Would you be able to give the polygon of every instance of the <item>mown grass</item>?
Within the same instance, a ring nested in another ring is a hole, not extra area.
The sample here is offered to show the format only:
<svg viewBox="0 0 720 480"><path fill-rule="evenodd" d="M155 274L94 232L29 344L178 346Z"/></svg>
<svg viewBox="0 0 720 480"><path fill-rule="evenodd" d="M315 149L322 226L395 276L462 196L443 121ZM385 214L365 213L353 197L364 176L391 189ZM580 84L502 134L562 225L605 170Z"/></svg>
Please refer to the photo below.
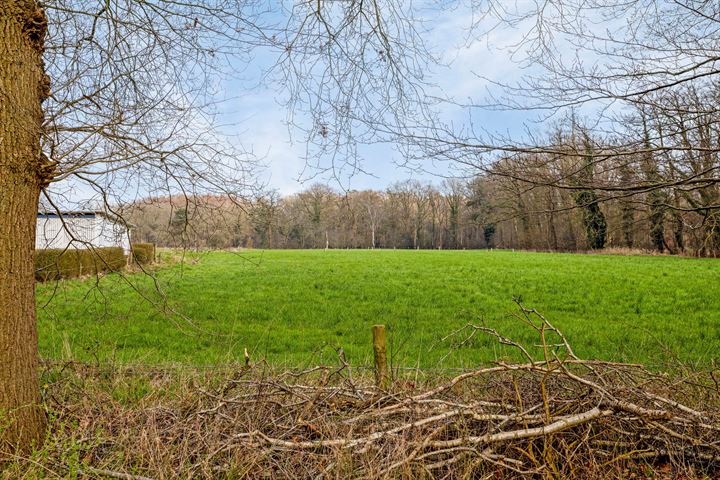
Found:
<svg viewBox="0 0 720 480"><path fill-rule="evenodd" d="M717 358L720 347L720 261L711 259L536 253L498 251L284 251L216 252L201 254L192 261L160 269L156 275L174 313L161 312L162 296L158 294L151 279L144 274L66 281L38 285L40 350L46 358L148 363L181 363L199 365L241 361L246 347L254 360L265 358L272 363L302 366L332 359L340 346L351 364L371 364L370 327L378 322L388 325L395 363L407 366L442 367L467 366L509 355L496 341L482 334L460 345L467 332L442 340L446 335L470 322L496 328L507 336L524 342L535 343L532 331L510 315L518 310L512 300L519 297L526 306L538 309L569 338L579 356L660 365L667 359L707 364Z"/></svg>

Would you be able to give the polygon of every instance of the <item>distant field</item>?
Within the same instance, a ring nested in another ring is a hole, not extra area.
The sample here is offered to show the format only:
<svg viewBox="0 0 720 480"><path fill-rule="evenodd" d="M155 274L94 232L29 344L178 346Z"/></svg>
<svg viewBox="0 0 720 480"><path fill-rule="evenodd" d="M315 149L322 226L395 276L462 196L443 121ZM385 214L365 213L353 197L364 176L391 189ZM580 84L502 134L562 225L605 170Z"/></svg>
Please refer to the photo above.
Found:
<svg viewBox="0 0 720 480"><path fill-rule="evenodd" d="M395 361L408 366L467 366L510 354L484 335L451 350L453 340L440 339L469 322L495 327L508 337L531 343L535 340L526 327L508 315L517 310L512 299L520 296L526 306L536 308L565 333L580 356L623 361L640 361L659 366L668 356L706 364L720 355L720 261L709 259L530 253L496 251L329 251L253 251L241 253L217 252L202 254L185 263L161 269L157 274L171 309L180 314L163 314L150 302L163 303L148 277L138 273L129 277L135 288L115 274L100 280L69 281L38 285L40 349L45 358L128 362L206 364L241 360L246 347L255 359L263 357L271 362L302 366L332 359L335 346L343 348L351 364L371 363L370 327L378 322L388 325Z"/></svg>

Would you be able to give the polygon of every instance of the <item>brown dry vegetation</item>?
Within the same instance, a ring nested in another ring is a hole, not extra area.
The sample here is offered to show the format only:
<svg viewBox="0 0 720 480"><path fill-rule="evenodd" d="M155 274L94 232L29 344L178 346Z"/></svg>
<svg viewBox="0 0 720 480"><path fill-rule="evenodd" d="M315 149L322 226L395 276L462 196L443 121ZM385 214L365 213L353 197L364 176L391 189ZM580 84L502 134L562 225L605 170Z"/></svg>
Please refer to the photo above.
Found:
<svg viewBox="0 0 720 480"><path fill-rule="evenodd" d="M47 366L44 399L52 422L46 447L29 458L15 457L4 472L4 478L155 478L578 478L589 479L632 478L715 478L720 471L720 394L717 371L695 371L678 367L674 374L652 372L638 365L578 360L561 334L532 310L523 312L547 351L545 360L487 366L452 376L411 371L396 375L389 389L383 392L372 386L372 372L351 369L340 351L337 365L294 372L274 372L263 363L232 366L211 370L134 367L104 367L78 363ZM486 328L470 326L462 334L488 334L523 351L523 347Z"/></svg>

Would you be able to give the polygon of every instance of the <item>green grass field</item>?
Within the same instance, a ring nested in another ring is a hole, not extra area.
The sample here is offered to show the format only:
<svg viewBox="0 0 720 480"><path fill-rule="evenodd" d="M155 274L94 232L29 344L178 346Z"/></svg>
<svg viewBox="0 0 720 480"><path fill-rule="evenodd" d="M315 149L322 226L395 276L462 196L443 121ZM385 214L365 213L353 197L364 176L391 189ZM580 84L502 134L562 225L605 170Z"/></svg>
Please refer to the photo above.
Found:
<svg viewBox="0 0 720 480"><path fill-rule="evenodd" d="M163 314L154 304L162 301L149 277L139 273L128 276L134 288L116 274L96 282L95 278L38 285L40 350L45 358L147 363L211 364L242 360L244 347L256 358L299 367L333 359L334 347L342 347L351 364L371 364L370 327L378 322L388 325L395 362L408 366L468 366L510 354L485 335L457 347L452 346L464 337L441 338L469 322L490 326L513 338L531 344L536 342L529 328L509 315L517 310L512 298L519 297L526 306L536 308L565 333L580 356L661 365L669 356L706 365L720 353L720 261L711 259L528 253L501 251L284 251L216 252L199 255L195 260L159 269L157 276L171 308L179 314Z"/></svg>

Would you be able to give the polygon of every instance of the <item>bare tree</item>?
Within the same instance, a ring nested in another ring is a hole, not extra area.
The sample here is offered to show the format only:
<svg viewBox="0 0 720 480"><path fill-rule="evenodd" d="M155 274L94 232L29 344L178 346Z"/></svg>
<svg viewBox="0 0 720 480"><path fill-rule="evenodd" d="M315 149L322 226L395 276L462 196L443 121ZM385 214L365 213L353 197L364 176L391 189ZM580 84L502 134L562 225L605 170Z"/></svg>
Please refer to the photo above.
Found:
<svg viewBox="0 0 720 480"><path fill-rule="evenodd" d="M384 200L382 193L371 191L357 192L358 202L362 213L360 216L365 222L370 234L370 238L369 247L374 250L377 246L377 233L381 222L383 218Z"/></svg>
<svg viewBox="0 0 720 480"><path fill-rule="evenodd" d="M49 93L49 83L43 69L42 56L46 26L44 12L32 1L10 1L4 2L0 15L0 363L0 415L9 426L2 429L0 444L21 444L26 448L33 442L40 442L44 432L45 418L40 405L38 382L37 336L35 323L34 270L33 252L37 206L40 192L51 177L52 165L42 153L40 139L43 117L41 105Z"/></svg>
<svg viewBox="0 0 720 480"><path fill-rule="evenodd" d="M398 104L382 112L400 111L410 91L404 89L422 77L422 67L404 53L421 43L413 41L404 46L402 40L416 34L408 9L385 8L376 2L298 2L288 11L281 6L237 0L211 0L180 2L168 0L122 0L99 3L93 0L54 0L42 5L36 0L6 0L0 12L0 323L0 415L10 417L0 436L0 443L25 450L42 439L45 422L38 394L33 259L36 214L41 193L46 206L59 211L72 200L78 188L93 192L106 208L120 214L126 199L144 195L162 195L184 199L186 213L194 200L208 193L235 201L256 190L255 163L239 144L221 135L214 117L218 80L237 63L242 64L254 50L276 58L281 86L287 89L290 109L312 119L311 136L325 140L349 133L348 113L374 115L380 110L366 95L372 90ZM333 97L335 110L328 111L328 98Z"/></svg>

